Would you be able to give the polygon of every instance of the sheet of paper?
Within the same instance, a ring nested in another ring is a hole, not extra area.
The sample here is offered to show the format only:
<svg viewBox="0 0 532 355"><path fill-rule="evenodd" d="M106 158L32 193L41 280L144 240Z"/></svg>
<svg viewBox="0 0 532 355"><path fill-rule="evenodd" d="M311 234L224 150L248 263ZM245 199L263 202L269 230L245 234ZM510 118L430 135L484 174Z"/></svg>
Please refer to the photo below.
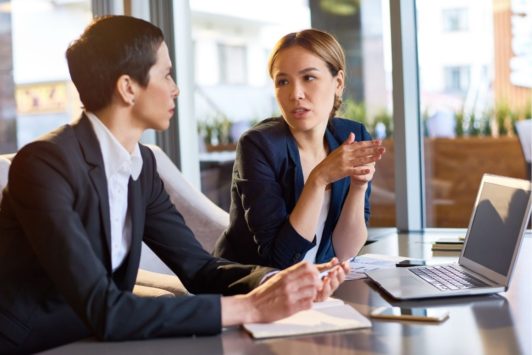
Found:
<svg viewBox="0 0 532 355"><path fill-rule="evenodd" d="M387 268L391 268L395 267L395 264L401 261L409 259L409 258L401 256L395 256L376 254L364 254L359 256L353 257L349 262L350 268L350 272L346 276L346 280L350 280L359 279L367 277L365 272L377 269Z"/></svg>
<svg viewBox="0 0 532 355"><path fill-rule="evenodd" d="M264 338L283 337L346 330L371 327L371 322L351 306L338 299L331 299L324 302L316 303L312 309L299 312L291 316L272 323L259 323L245 324L243 327L256 339Z"/></svg>

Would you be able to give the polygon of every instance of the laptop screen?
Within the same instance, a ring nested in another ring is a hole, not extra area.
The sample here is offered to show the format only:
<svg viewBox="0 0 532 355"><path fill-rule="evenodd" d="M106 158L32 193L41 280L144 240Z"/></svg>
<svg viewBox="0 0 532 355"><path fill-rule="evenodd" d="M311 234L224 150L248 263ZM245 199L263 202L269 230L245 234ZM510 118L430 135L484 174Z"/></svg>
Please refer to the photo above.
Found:
<svg viewBox="0 0 532 355"><path fill-rule="evenodd" d="M530 192L517 188L484 181L468 234L463 256L489 269L502 275L507 275L511 265L514 252L519 239L521 227L526 213Z"/></svg>

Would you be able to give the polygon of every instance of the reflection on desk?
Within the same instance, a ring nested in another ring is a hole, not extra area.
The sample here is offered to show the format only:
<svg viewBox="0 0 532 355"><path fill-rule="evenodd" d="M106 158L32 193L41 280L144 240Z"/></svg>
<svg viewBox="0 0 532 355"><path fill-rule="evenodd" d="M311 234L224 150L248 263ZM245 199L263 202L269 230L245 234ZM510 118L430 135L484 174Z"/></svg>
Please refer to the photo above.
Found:
<svg viewBox="0 0 532 355"><path fill-rule="evenodd" d="M101 343L89 340L71 344L45 352L45 354L144 354L149 353L166 354L250 354L254 355L269 354L350 354L354 353L385 354L532 354L532 284L530 280L532 269L532 236L529 232L525 238L508 292L495 295L399 302L389 298L381 292L367 279L347 281L338 289L334 296L350 304L366 317L376 307L392 305L397 306L440 307L449 310L450 318L444 322L431 324L419 322L372 320L373 328L308 336L257 341L238 328L227 329L219 336L161 339L135 342ZM397 255L426 259L431 263L442 263L456 260L457 256L433 257L430 247L433 241L445 235L451 236L463 234L463 230L457 232L434 231L430 233L392 234L382 238L364 247L361 253L371 253Z"/></svg>

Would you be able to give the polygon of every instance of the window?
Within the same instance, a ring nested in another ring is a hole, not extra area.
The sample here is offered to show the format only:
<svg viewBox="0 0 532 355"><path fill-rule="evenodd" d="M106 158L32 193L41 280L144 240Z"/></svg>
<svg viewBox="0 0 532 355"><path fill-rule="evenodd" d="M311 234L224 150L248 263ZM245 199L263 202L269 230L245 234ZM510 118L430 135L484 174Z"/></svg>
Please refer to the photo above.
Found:
<svg viewBox="0 0 532 355"><path fill-rule="evenodd" d="M246 50L245 46L239 46L223 44L219 44L218 47L220 71L220 82L223 84L246 84L247 80L246 69L247 71Z"/></svg>
<svg viewBox="0 0 532 355"><path fill-rule="evenodd" d="M391 71L389 14L388 1L380 0L349 1L293 0L289 1L277 0L251 2L244 0L229 0L222 2L214 0L191 0L192 36L196 48L194 61L199 69L195 70L195 115L204 144L201 148L200 159L203 192L222 208L228 209L230 178L232 163L230 152L241 133L255 122L280 114L274 96L274 89L266 68L268 56L276 41L287 33L311 27L328 31L337 38L345 51L347 64L347 77L340 116L362 122L374 137L384 140L389 152L377 165L371 197L372 216L370 222L370 227L389 227L395 225L395 194L394 177Z"/></svg>
<svg viewBox="0 0 532 355"><path fill-rule="evenodd" d="M452 92L464 92L468 89L469 83L469 67L465 66L452 66L444 68L444 87L445 91Z"/></svg>
<svg viewBox="0 0 532 355"><path fill-rule="evenodd" d="M463 2L462 9L446 9L447 0L416 0L420 87L420 116L424 130L423 145L425 221L425 227L441 227L462 228L467 227L482 175L488 173L526 179L526 164L514 129L516 121L529 116L532 91L531 87L520 86L528 77L522 71L518 81L512 81L511 63L514 49L522 42L514 37L516 18L528 30L530 26L530 13L525 6L518 9L520 2L508 1L508 6L500 6L486 2ZM450 36L433 27L438 20L438 14L443 14L445 31L462 31L459 36Z"/></svg>
<svg viewBox="0 0 532 355"><path fill-rule="evenodd" d="M9 5L0 10L1 34L0 55L3 64L0 79L0 105L6 109L0 110L0 153L11 153L42 134L51 130L78 117L81 111L81 106L76 89L71 82L64 54L70 42L80 34L92 18L91 0L56 1L48 0L12 0Z"/></svg>
<svg viewBox="0 0 532 355"><path fill-rule="evenodd" d="M468 29L468 11L464 7L459 9L445 9L442 11L443 23L443 30L446 32L451 32L464 31Z"/></svg>

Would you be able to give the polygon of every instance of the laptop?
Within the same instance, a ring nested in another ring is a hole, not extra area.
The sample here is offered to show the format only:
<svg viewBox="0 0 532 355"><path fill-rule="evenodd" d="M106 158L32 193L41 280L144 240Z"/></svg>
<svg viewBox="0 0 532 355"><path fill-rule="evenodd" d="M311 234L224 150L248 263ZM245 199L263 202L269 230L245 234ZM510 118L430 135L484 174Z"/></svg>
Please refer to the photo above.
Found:
<svg viewBox="0 0 532 355"><path fill-rule="evenodd" d="M531 181L485 174L482 178L462 250L458 263L404 268L371 270L366 275L380 286L388 294L397 299L414 299L457 296L487 294L502 292L507 290L525 230L529 220L531 205Z"/></svg>

